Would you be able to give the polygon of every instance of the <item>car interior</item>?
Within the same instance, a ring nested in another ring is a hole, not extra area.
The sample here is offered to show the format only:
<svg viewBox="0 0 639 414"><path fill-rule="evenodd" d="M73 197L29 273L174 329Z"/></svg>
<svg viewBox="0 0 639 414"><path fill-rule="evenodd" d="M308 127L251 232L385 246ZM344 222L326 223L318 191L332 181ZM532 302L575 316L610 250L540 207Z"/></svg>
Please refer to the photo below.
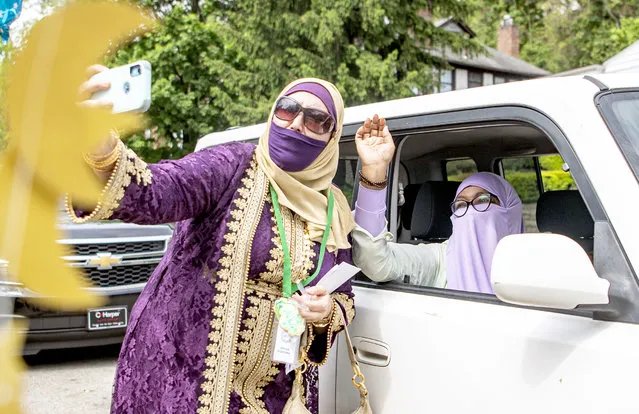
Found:
<svg viewBox="0 0 639 414"><path fill-rule="evenodd" d="M545 173L540 166L539 157L558 155L557 149L544 133L533 126L516 122L473 124L416 131L393 131L398 155L396 162L397 180L392 188L396 202L391 201L390 222L389 230L399 243L441 243L452 235L451 210L450 205L464 174L450 175L447 170L448 163L463 160L466 166L473 165L473 171L466 171L466 176L476 171L488 171L501 175L513 184L510 176L521 179L521 171L509 167L505 160L524 159L532 167L525 172L534 196L519 194L524 202L524 216L527 232L550 232L564 235L576 241L592 259L594 230L594 221L575 184L566 189L544 188ZM346 167L348 173L337 177L338 185L347 188L355 183L356 167L352 160L358 156L353 140L347 138L342 143L340 153L342 170ZM347 182L349 178L353 179L352 183Z"/></svg>

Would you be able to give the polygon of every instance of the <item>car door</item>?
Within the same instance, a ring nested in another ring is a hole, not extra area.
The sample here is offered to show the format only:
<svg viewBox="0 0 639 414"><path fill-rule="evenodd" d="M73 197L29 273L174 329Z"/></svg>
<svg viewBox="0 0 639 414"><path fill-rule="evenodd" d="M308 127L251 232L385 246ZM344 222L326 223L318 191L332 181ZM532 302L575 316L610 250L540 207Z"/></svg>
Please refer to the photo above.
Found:
<svg viewBox="0 0 639 414"><path fill-rule="evenodd" d="M633 397L636 388L634 378L639 369L637 310L632 303L622 317L606 308L565 311L554 309L529 308L505 304L494 296L415 286L402 283L379 284L364 280L354 281L357 315L349 330L364 375L374 413L565 413L575 412L622 413L639 412L639 400ZM568 149L566 138L558 128L546 127L545 131L566 160L595 220L595 266L600 275L612 281L611 293L620 285L636 294L636 277L614 233L614 226L603 213L596 196L596 189L591 186L576 154ZM358 394L351 382L352 373L343 338L340 334L335 353L335 413L349 413L358 405ZM544 115L528 113L523 109L517 114L533 123L543 122ZM470 111L463 118L480 120L487 115ZM489 119L499 119L502 109L490 112ZM397 207L391 202L389 210Z"/></svg>
<svg viewBox="0 0 639 414"><path fill-rule="evenodd" d="M639 330L635 325L594 320L590 317L504 306L494 299L477 295L441 295L437 292L360 286L355 287L357 315L350 330L366 381L374 411L384 413L459 413L482 412L500 413L579 412L638 412L639 402L633 398L635 385L633 379L639 367L639 356L631 345L639 339ZM358 396L351 382L352 373L345 349L344 338L340 336L337 355L336 413L347 413L356 406Z"/></svg>

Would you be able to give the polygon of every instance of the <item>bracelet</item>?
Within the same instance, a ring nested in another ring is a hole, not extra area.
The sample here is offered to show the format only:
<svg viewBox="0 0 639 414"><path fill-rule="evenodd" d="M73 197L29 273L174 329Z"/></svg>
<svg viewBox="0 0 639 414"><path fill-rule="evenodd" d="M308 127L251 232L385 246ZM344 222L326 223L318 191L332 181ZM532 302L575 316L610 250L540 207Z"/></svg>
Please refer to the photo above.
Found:
<svg viewBox="0 0 639 414"><path fill-rule="evenodd" d="M85 156L93 160L98 161L103 161L109 157L110 157L113 151L117 145L119 138L117 135L111 135L111 140L113 144L113 148L112 149L109 153L103 154L98 154L89 152L85 153Z"/></svg>
<svg viewBox="0 0 639 414"><path fill-rule="evenodd" d="M84 154L83 158L90 167L97 172L108 172L112 170L114 165L119 159L122 151L122 147L120 144L121 141L117 140L113 149L110 153L105 156L96 156L89 154Z"/></svg>
<svg viewBox="0 0 639 414"><path fill-rule="evenodd" d="M386 179L380 182L374 182L368 179L363 175L361 169L360 171L360 181L365 187L373 189L383 189L387 186L388 180L389 179Z"/></svg>
<svg viewBox="0 0 639 414"><path fill-rule="evenodd" d="M75 213L71 196L67 193L65 196L65 207L67 215L74 224L82 224L90 221L102 213L104 205L103 201L108 191L110 191L113 186L117 186L116 177L120 164L126 159L126 152L121 149L125 146L119 139L116 145L120 150L118 151L119 157L115 162L111 172L110 176L102 190L99 197L100 201L98 201L94 209L89 215L82 217L78 217Z"/></svg>
<svg viewBox="0 0 639 414"><path fill-rule="evenodd" d="M319 321L313 322L312 323L313 327L316 328L325 328L329 326L332 323L335 310L335 304L333 300L331 300L331 310L329 314L323 319Z"/></svg>

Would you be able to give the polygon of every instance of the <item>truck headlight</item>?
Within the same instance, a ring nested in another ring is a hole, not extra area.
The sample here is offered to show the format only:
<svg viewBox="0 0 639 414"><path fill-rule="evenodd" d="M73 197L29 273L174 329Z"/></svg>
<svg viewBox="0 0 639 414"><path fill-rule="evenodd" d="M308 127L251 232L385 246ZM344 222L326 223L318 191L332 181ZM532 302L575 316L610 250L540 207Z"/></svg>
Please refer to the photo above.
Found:
<svg viewBox="0 0 639 414"><path fill-rule="evenodd" d="M25 292L23 287L21 283L15 282L0 281L0 297L11 298L19 298L25 296Z"/></svg>
<svg viewBox="0 0 639 414"><path fill-rule="evenodd" d="M9 277L8 270L8 265L6 261L0 259L0 297L10 298L25 297L25 291L22 284L18 282L11 281Z"/></svg>

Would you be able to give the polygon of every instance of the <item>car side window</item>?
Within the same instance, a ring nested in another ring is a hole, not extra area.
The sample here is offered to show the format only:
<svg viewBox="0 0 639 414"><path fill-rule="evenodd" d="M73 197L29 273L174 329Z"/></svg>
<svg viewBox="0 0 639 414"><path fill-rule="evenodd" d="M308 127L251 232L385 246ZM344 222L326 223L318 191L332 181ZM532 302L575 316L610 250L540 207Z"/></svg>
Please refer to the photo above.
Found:
<svg viewBox="0 0 639 414"><path fill-rule="evenodd" d="M525 157L507 158L500 160L504 177L514 187L523 203L523 213L526 232L539 232L536 220L537 203L542 193L551 191L570 190L575 190L576 186L570 173L563 171L564 162L560 155L547 155L538 157ZM540 178L536 166L538 162Z"/></svg>
<svg viewBox="0 0 639 414"><path fill-rule="evenodd" d="M536 221L536 212L537 202L541 194L536 173L534 159L531 157L518 157L516 158L506 158L501 161L504 177L514 188L522 201L522 207L525 227L527 232L539 232Z"/></svg>
<svg viewBox="0 0 639 414"><path fill-rule="evenodd" d="M544 192L548 191L571 190L577 189L576 185L572 176L569 172L563 170L564 165L564 161L560 155L548 155L539 157L539 161L543 178Z"/></svg>
<svg viewBox="0 0 639 414"><path fill-rule="evenodd" d="M478 172L476 164L474 160L469 158L465 158L463 159L447 160L445 163L447 181L461 182L464 179L474 173Z"/></svg>
<svg viewBox="0 0 639 414"><path fill-rule="evenodd" d="M339 159L337 171L333 181L341 190L347 199L350 205L352 206L353 189L357 172L356 170L358 159L355 157L345 157Z"/></svg>

